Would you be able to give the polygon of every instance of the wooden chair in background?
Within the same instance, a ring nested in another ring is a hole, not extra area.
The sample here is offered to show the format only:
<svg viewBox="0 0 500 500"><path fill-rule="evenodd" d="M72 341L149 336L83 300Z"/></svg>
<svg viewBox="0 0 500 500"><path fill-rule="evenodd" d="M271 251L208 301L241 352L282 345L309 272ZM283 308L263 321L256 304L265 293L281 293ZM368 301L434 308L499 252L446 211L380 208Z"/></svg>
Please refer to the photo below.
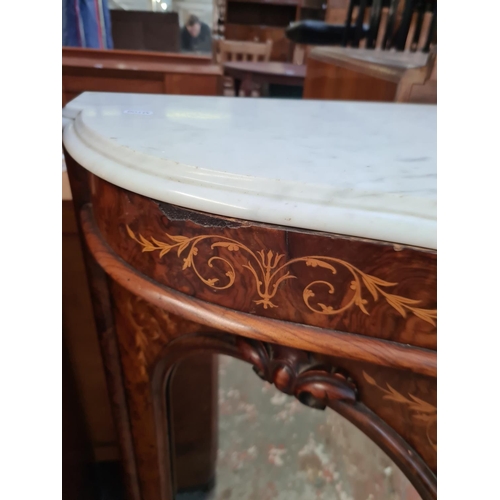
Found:
<svg viewBox="0 0 500 500"><path fill-rule="evenodd" d="M272 42L268 40L266 43L226 40L220 40L218 43L218 55L220 59L219 63L223 63L231 61L239 61L256 62L260 61L269 62L272 49Z"/></svg>
<svg viewBox="0 0 500 500"><path fill-rule="evenodd" d="M268 62L270 59L273 43L269 40L264 43L228 40L218 40L215 46L215 56L216 60L219 64L223 64L227 62ZM256 85L243 82L241 91L246 95L251 95L252 92L259 92L260 88ZM234 92L234 81L230 78L224 78L224 90L230 92Z"/></svg>

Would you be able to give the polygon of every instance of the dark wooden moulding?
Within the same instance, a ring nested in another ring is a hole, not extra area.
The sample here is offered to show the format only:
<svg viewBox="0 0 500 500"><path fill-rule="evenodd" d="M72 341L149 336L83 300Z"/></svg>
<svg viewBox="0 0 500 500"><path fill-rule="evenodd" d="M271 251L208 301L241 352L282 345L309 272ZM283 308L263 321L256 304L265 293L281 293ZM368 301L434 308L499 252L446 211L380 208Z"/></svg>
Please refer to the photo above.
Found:
<svg viewBox="0 0 500 500"><path fill-rule="evenodd" d="M314 409L332 408L353 423L386 452L409 478L424 500L436 499L436 252L408 246L232 219L180 208L141 196L113 185L87 172L65 151L75 208L79 216L82 239L85 243L87 266L113 410L121 445L129 498L136 500L170 500L180 485L186 457L178 453L171 398L179 395L168 385L180 360L192 356L219 352L247 361L259 376ZM205 439L208 456L214 459L214 451ZM189 363L183 363L183 376L189 376ZM206 394L207 386L199 384L199 395ZM214 421L207 428L215 433Z"/></svg>

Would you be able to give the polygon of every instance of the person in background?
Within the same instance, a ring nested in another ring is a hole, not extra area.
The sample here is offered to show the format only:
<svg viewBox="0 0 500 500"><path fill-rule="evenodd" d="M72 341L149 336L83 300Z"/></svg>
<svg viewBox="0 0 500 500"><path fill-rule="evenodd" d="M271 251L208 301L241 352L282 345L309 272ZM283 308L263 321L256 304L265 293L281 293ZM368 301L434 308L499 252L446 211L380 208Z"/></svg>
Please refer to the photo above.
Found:
<svg viewBox="0 0 500 500"><path fill-rule="evenodd" d="M198 52L211 52L212 48L212 42L211 31L207 24L203 23L195 15L190 15L186 23L181 32L181 51Z"/></svg>

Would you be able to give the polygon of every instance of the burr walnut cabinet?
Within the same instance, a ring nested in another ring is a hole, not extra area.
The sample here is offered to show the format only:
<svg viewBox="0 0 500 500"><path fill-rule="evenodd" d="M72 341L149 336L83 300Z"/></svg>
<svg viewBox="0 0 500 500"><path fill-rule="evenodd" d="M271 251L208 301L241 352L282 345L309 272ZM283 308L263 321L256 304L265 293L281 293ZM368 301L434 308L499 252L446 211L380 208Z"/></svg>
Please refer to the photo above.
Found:
<svg viewBox="0 0 500 500"><path fill-rule="evenodd" d="M246 361L257 375L316 411L328 408L341 414L370 438L400 467L424 500L436 499L436 306L436 106L381 103L263 100L244 100L235 98L86 93L67 105L63 139L74 204L79 221L97 325L130 499L171 500L180 483L192 481L179 475L195 452L202 455L196 475L203 483L213 472L215 430L214 387L216 380L213 364L189 364L198 356L220 352ZM201 409L185 420L183 430L172 424L172 400L188 398ZM173 373L181 360L188 391L169 386Z"/></svg>

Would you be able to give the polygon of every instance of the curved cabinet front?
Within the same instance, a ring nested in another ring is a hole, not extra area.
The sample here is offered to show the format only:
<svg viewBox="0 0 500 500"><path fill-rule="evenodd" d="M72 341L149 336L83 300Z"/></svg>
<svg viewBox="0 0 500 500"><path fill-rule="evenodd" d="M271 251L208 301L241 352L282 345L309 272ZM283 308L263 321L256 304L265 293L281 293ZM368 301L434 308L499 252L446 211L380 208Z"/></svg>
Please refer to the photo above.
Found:
<svg viewBox="0 0 500 500"><path fill-rule="evenodd" d="M159 202L117 187L89 173L66 152L74 199L88 253L88 269L94 297L94 305L123 454L131 499L172 499L175 491L175 457L172 450L169 406L164 397L173 368L189 354L210 352L228 354L249 362L260 377L313 408L331 407L357 426L395 461L425 500L436 498L436 252L402 245L252 222L207 214Z"/></svg>
<svg viewBox="0 0 500 500"><path fill-rule="evenodd" d="M229 355L248 363L261 378L314 410L330 408L347 419L378 445L404 472L424 500L436 499L436 301L436 107L357 102L294 101L88 93L72 101L63 111L70 121L64 128L63 139L73 199L84 243L95 314L130 497L134 500L173 500L176 491L211 484L214 478L217 408L217 376L212 354ZM197 464L190 477L189 457L195 455ZM173 401L189 400L180 411Z"/></svg>

